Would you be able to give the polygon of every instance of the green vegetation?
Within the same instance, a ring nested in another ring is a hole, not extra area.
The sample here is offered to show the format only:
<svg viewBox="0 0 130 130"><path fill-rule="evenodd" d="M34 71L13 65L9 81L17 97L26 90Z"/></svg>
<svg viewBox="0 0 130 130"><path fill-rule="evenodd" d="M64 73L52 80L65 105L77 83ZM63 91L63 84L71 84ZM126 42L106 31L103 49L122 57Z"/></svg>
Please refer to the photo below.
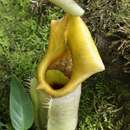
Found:
<svg viewBox="0 0 130 130"><path fill-rule="evenodd" d="M41 20L37 14L37 12L33 12L31 3L27 0L23 2L19 0L10 0L4 1L0 1L0 54L0 100L1 98L0 107L0 119L6 121L8 120L8 109L9 87L9 83L11 75L13 74L17 75L20 79L25 80L31 78L29 77L33 77L36 69L36 66L43 53L46 51L49 28L49 25L52 18L56 18L60 16L59 10L57 7L53 8L45 6L44 13L44 14Z"/></svg>
<svg viewBox="0 0 130 130"><path fill-rule="evenodd" d="M84 86L85 86L84 90L82 94L80 107L79 118L79 130L129 130L130 122L130 110L128 106L130 105L130 101L127 99L130 99L130 94L128 89L128 85L124 85L124 84L117 80L113 80L107 79L103 77L103 74L100 74L95 77L91 78Z"/></svg>
<svg viewBox="0 0 130 130"><path fill-rule="evenodd" d="M47 5L44 4L37 7L36 4L32 4L27 0L22 1L20 0L1 0L0 3L0 70L0 130L4 127L5 129L9 130L13 130L10 125L9 112L9 87L10 77L14 74L26 84L24 81L34 76L36 70L37 64L41 58L41 54L45 53L47 46L47 42L49 30L49 26L51 19L57 18L62 16L63 12L62 10L47 3ZM130 61L130 30L129 26L130 22L130 4L129 0L93 0L91 1L81 0L81 6L86 9L86 14L84 15L84 19L92 32L97 42L97 44L107 67L107 71L111 75L118 74L118 71L124 72L128 74L130 73L129 69ZM94 77L93 77L88 81L84 83L83 93L81 100L79 118L79 124L77 130L130 130L130 93L128 89L128 85L121 81L115 80L111 80L108 75L105 77L103 73Z"/></svg>
<svg viewBox="0 0 130 130"><path fill-rule="evenodd" d="M15 130L27 130L32 126L34 118L33 110L33 106L29 95L25 90L23 86L19 80L14 76L13 76L11 80L10 87L11 87L10 94L10 116L12 125Z"/></svg>

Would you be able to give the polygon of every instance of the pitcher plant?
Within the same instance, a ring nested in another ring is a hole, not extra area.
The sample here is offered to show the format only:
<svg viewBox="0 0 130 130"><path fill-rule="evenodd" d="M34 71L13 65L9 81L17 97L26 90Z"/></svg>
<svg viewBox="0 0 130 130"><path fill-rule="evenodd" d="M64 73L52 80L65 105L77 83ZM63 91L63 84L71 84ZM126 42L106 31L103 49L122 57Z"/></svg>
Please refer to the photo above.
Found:
<svg viewBox="0 0 130 130"><path fill-rule="evenodd" d="M43 57L38 66L37 76L31 82L30 92L34 106L35 120L36 130L75 130L77 125L78 115L78 111L80 99L81 91L81 85L83 81L87 79L94 74L99 72L104 71L105 68L100 56L93 39L87 26L80 17L84 12L82 8L78 6L79 5L74 2L72 5L72 0L67 0L63 2L63 0L50 0L50 1L63 8L66 12L63 18L56 20L51 20L51 28L48 45L48 49L46 55ZM65 4L69 1L71 4Z"/></svg>

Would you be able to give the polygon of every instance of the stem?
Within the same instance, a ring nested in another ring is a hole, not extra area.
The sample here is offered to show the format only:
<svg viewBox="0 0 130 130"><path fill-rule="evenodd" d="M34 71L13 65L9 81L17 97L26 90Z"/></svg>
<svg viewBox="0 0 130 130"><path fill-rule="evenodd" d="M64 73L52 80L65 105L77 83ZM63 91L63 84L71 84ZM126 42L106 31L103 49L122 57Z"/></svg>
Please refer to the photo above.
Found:
<svg viewBox="0 0 130 130"><path fill-rule="evenodd" d="M84 14L84 10L73 0L50 0L51 2L60 7L63 9L64 9L64 11L72 15L76 16L80 16Z"/></svg>

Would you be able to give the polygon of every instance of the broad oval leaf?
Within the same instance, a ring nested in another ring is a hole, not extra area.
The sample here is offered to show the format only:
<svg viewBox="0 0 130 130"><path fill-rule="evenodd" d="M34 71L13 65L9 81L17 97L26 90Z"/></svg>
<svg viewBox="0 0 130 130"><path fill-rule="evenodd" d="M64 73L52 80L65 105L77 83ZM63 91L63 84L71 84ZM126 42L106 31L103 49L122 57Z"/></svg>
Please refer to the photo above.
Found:
<svg viewBox="0 0 130 130"><path fill-rule="evenodd" d="M11 80L11 84L10 87L11 85L10 96L10 115L12 124L15 129L16 130L26 130L32 126L33 120L33 109L31 100L28 93L26 92L25 91L23 86L19 80L14 76L13 76Z"/></svg>

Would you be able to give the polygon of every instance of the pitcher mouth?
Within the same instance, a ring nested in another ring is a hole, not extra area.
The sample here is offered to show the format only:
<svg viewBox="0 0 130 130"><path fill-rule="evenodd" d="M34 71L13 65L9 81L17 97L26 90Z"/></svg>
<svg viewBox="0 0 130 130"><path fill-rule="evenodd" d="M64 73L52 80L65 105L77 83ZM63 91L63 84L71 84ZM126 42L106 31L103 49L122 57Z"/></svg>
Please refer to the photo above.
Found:
<svg viewBox="0 0 130 130"><path fill-rule="evenodd" d="M69 78L71 77L72 73L72 67L73 65L71 52L67 49L66 50L62 56L53 62L51 62L53 63L49 65L48 69L54 69L58 70L62 72Z"/></svg>
<svg viewBox="0 0 130 130"><path fill-rule="evenodd" d="M63 88L63 86L66 84L62 84L54 83L55 84L50 84L53 89L55 90Z"/></svg>
<svg viewBox="0 0 130 130"><path fill-rule="evenodd" d="M49 77L45 76L47 77L45 78L47 83L55 90L57 90L63 88L69 81L72 75L72 69L73 65L71 52L67 49L63 55L59 58L51 63L48 67L46 73L47 76L48 70L51 74L52 73L55 75L57 75L53 77L53 81L48 81L48 79L46 78L52 78L48 76Z"/></svg>

